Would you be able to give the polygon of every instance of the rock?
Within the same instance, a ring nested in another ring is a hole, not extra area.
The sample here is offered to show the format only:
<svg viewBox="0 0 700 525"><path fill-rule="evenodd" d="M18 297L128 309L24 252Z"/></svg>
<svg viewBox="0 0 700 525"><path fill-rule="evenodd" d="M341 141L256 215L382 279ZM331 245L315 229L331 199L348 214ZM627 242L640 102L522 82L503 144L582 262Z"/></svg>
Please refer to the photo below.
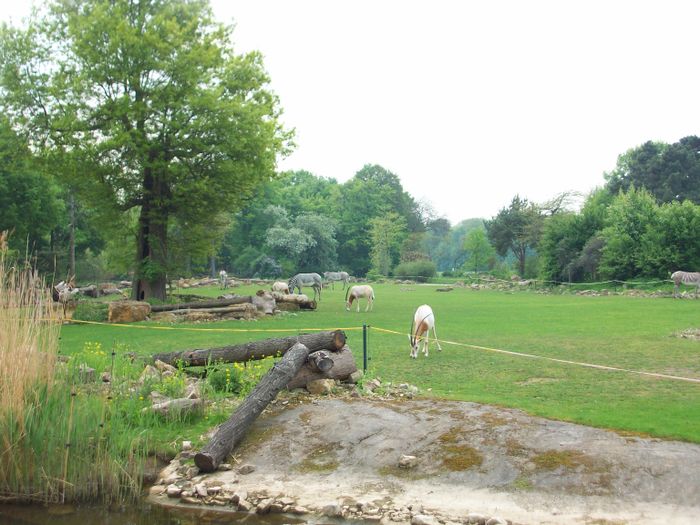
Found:
<svg viewBox="0 0 700 525"><path fill-rule="evenodd" d="M196 485L195 486L195 491L198 496L203 497L207 497L208 495L208 490L205 484L204 483L200 483Z"/></svg>
<svg viewBox="0 0 700 525"><path fill-rule="evenodd" d="M175 399L151 405L150 410L159 414L169 416L173 415L182 416L191 413L201 411L204 407L204 402L200 399ZM148 410L147 406L144 410Z"/></svg>
<svg viewBox="0 0 700 525"><path fill-rule="evenodd" d="M256 513L261 515L269 513L273 500L268 498L269 499L264 499L259 502L256 507Z"/></svg>
<svg viewBox="0 0 700 525"><path fill-rule="evenodd" d="M411 519L411 525L437 525L438 521L432 516L427 515L423 514L415 514Z"/></svg>
<svg viewBox="0 0 700 525"><path fill-rule="evenodd" d="M482 515L477 513L470 513L467 517L467 523L469 524L480 525L485 525L486 521L486 517Z"/></svg>
<svg viewBox="0 0 700 525"><path fill-rule="evenodd" d="M363 371L361 370L356 370L356 371L349 375L349 382L354 383L358 383L360 380L364 375Z"/></svg>
<svg viewBox="0 0 700 525"><path fill-rule="evenodd" d="M175 498L180 496L182 492L182 489L178 486L174 484L170 484L166 489L166 492L168 497Z"/></svg>
<svg viewBox="0 0 700 525"><path fill-rule="evenodd" d="M234 493L231 499L232 503L237 504L241 501L245 501L248 499L248 495L247 491L243 490L239 490Z"/></svg>
<svg viewBox="0 0 700 525"><path fill-rule="evenodd" d="M408 469L413 468L417 465L418 461L417 457L412 455L400 455L398 466L401 468L405 468Z"/></svg>
<svg viewBox="0 0 700 525"><path fill-rule="evenodd" d="M173 367L173 366L163 362L159 360L156 360L154 364L155 368L157 369L162 373L167 371L173 373L171 374L176 375L178 371L177 368Z"/></svg>
<svg viewBox="0 0 700 525"><path fill-rule="evenodd" d="M269 506L269 513L282 513L284 510L285 506L279 503L275 502Z"/></svg>
<svg viewBox="0 0 700 525"><path fill-rule="evenodd" d="M160 380L160 373L155 367L151 365L147 365L141 374L139 379L139 383L142 384L150 380Z"/></svg>
<svg viewBox="0 0 700 525"><path fill-rule="evenodd" d="M156 496L161 495L166 492L166 487L162 485L154 485L149 488L149 495Z"/></svg>
<svg viewBox="0 0 700 525"><path fill-rule="evenodd" d="M137 301L116 301L114 302L110 302L108 308L108 321L114 323L126 323L144 321L150 313L151 307L149 303Z"/></svg>
<svg viewBox="0 0 700 525"><path fill-rule="evenodd" d="M294 514L304 514L308 513L308 509L302 506L294 506L288 511Z"/></svg>
<svg viewBox="0 0 700 525"><path fill-rule="evenodd" d="M196 498L188 496L183 496L180 500L181 502L191 504L200 504L203 502L202 501Z"/></svg>
<svg viewBox="0 0 700 525"><path fill-rule="evenodd" d="M239 511L244 512L250 512L253 507L251 503L244 499L240 499L237 504L238 508Z"/></svg>
<svg viewBox="0 0 700 525"><path fill-rule="evenodd" d="M238 470L238 473L242 475L246 475L251 473L255 471L255 467L254 466L249 464L244 464L246 465L242 465Z"/></svg>
<svg viewBox="0 0 700 525"><path fill-rule="evenodd" d="M381 382L377 379L373 379L368 381L367 381L364 386L365 389L371 392L377 388L381 387Z"/></svg>
<svg viewBox="0 0 700 525"><path fill-rule="evenodd" d="M85 383L91 383L95 381L96 377L96 370L83 363L83 364L79 365L79 378L80 382Z"/></svg>
<svg viewBox="0 0 700 525"><path fill-rule="evenodd" d="M335 381L332 379L317 379L319 380L310 381L306 386L307 390L314 395L326 394L330 394L335 386Z"/></svg>
<svg viewBox="0 0 700 525"><path fill-rule="evenodd" d="M218 466L217 470L222 471L229 471L233 469L232 465L229 463L223 463Z"/></svg>
<svg viewBox="0 0 700 525"><path fill-rule="evenodd" d="M282 497L277 499L277 502L284 506L293 505L295 504L295 500L293 498L289 497Z"/></svg>
<svg viewBox="0 0 700 525"><path fill-rule="evenodd" d="M324 505L321 511L321 515L328 517L342 517L342 507L336 503L331 504Z"/></svg>
<svg viewBox="0 0 700 525"><path fill-rule="evenodd" d="M505 519L498 517L492 517L492 518L487 521L486 520L486 525L508 525L508 523Z"/></svg>
<svg viewBox="0 0 700 525"><path fill-rule="evenodd" d="M190 399L198 399L202 397L201 394L200 383L197 381L193 381L195 382L188 383L186 387L184 397Z"/></svg>

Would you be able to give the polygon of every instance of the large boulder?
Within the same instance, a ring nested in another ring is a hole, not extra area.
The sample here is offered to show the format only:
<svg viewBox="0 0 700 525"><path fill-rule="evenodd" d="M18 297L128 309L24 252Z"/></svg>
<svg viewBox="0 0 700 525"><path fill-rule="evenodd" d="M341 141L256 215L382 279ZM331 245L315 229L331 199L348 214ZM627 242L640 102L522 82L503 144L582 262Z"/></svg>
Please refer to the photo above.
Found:
<svg viewBox="0 0 700 525"><path fill-rule="evenodd" d="M125 323L142 321L146 319L150 313L151 307L149 303L138 301L118 301L114 302L110 302L108 312L108 321L115 323Z"/></svg>

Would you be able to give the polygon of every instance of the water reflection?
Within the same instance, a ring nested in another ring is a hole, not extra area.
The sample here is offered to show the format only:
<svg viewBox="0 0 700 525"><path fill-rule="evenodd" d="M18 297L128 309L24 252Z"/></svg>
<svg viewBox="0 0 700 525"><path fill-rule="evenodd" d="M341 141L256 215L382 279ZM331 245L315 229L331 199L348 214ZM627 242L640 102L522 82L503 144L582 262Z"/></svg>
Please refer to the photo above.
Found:
<svg viewBox="0 0 700 525"><path fill-rule="evenodd" d="M308 523L305 519L283 515L269 515L261 516L253 514L224 511L218 511L209 507L205 509L180 507L169 509L144 503L133 507L117 509L109 509L98 507L51 506L47 507L41 506L0 505L0 525L166 525L214 525L236 523L251 525L279 525Z"/></svg>

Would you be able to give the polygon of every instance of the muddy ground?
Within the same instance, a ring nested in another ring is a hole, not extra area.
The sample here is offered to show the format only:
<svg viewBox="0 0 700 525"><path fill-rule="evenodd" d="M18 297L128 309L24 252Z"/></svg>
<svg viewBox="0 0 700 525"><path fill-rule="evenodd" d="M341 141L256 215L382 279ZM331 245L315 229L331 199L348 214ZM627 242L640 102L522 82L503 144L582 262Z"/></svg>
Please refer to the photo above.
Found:
<svg viewBox="0 0 700 525"><path fill-rule="evenodd" d="M323 398L300 398L277 400L253 426L249 436L236 452L234 465L252 465L255 471L241 476L238 468L209 475L208 479L236 483L250 491L265 489L268 493L294 496L300 505L317 509L331 503L362 504L390 508L423 508L423 513L459 523L470 513L501 517L520 524L700 524L700 445L622 435L614 432L529 416L518 410L503 409L473 403L430 400ZM417 456L412 468L398 467L401 455Z"/></svg>

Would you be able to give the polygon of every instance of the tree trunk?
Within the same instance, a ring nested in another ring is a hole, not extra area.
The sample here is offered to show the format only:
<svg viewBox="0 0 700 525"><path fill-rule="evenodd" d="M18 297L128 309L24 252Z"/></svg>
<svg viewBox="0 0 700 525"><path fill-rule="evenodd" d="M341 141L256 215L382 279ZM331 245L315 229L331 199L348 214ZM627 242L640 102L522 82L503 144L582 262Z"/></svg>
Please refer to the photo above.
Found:
<svg viewBox="0 0 700 525"><path fill-rule="evenodd" d="M288 384L287 387L290 391L295 388L304 388L310 382L319 379L329 379L346 380L357 368L353 354L349 347L345 346L339 351L327 353L326 358L332 360L332 365L328 370L324 371L316 370L313 361L315 358L315 353L310 356L311 361L304 364Z"/></svg>
<svg viewBox="0 0 700 525"><path fill-rule="evenodd" d="M210 441L195 456L195 463L201 472L213 472L242 440L251 425L264 409L289 382L296 374L306 361L310 350L300 342L291 347L281 360L264 376L246 399L239 406L227 421L223 423Z"/></svg>
<svg viewBox="0 0 700 525"><path fill-rule="evenodd" d="M76 213L76 209L75 199L73 194L71 191L69 201L70 220L69 237L69 279L76 278L75 246Z"/></svg>
<svg viewBox="0 0 700 525"><path fill-rule="evenodd" d="M186 309L191 309L210 308L227 306L246 303L252 303L252 296L238 296L228 299L219 299L207 301L202 301L181 303L173 304L153 305L151 311L154 312L159 312Z"/></svg>
<svg viewBox="0 0 700 525"><path fill-rule="evenodd" d="M213 280L217 278L216 269L216 259L215 255L210 255L210 276Z"/></svg>
<svg viewBox="0 0 700 525"><path fill-rule="evenodd" d="M144 169L143 198L139 220L138 231L135 280L132 293L132 298L141 301L154 298L164 301L166 297L167 269L167 229L168 217L167 202L169 198L169 191L163 177L154 174L152 168L148 167Z"/></svg>
<svg viewBox="0 0 700 525"><path fill-rule="evenodd" d="M185 366L203 366L215 362L242 362L259 359L280 354L285 354L295 343L302 343L312 352L320 350L329 350L333 352L339 351L345 346L346 336L342 330L335 330L280 338L276 338L254 341L238 345L214 348L185 350L180 352L162 353L153 355L153 359L162 361L168 364L175 365L180 362Z"/></svg>

